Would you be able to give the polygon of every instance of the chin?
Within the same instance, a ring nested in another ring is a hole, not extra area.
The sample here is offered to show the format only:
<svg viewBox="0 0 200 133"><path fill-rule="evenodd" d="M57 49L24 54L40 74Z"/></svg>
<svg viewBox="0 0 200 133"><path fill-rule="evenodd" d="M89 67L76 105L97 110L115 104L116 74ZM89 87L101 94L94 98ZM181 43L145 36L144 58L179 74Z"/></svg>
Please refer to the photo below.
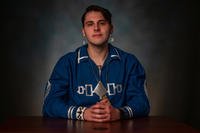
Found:
<svg viewBox="0 0 200 133"><path fill-rule="evenodd" d="M99 46L104 46L108 43L106 42L107 43L103 42L101 43L91 43L94 45L98 47L98 46L101 47Z"/></svg>
<svg viewBox="0 0 200 133"><path fill-rule="evenodd" d="M109 41L95 41L90 43L96 46L103 46L109 43L107 42Z"/></svg>

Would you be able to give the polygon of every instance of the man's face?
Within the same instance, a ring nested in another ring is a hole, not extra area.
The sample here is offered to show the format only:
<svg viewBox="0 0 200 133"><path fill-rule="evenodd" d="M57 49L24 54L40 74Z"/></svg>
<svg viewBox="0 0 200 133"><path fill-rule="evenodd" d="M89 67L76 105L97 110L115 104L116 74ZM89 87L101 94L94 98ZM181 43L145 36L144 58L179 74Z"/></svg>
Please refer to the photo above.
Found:
<svg viewBox="0 0 200 133"><path fill-rule="evenodd" d="M104 17L101 12L93 11L89 12L88 12L85 17L84 26L82 30L83 36L85 36L87 38L89 45L94 45L98 46L103 45L107 43L110 35L113 29L112 30L112 25L109 24L109 23Z"/></svg>

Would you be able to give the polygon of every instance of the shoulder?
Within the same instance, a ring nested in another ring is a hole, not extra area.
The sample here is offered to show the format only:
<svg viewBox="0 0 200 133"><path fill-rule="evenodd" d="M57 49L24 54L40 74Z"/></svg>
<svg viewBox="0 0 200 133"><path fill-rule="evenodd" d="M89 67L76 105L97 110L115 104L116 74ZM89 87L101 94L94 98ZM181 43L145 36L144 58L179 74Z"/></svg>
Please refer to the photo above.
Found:
<svg viewBox="0 0 200 133"><path fill-rule="evenodd" d="M136 73L139 74L145 74L145 70L144 67L137 57L132 53L127 52L119 48L115 47L114 47L118 52L120 57L121 63L124 64L124 65L128 72L130 69L130 72L134 72L136 75Z"/></svg>
<svg viewBox="0 0 200 133"><path fill-rule="evenodd" d="M113 49L115 49L117 51L121 60L124 61L131 63L140 63L138 59L134 54L121 49L122 48L120 48L113 46L112 45Z"/></svg>
<svg viewBox="0 0 200 133"><path fill-rule="evenodd" d="M83 48L85 46L79 46L81 47L77 47L74 51L69 51L71 52L66 53L62 56L58 59L60 60L66 60L70 61L71 60L75 61L77 58L79 50Z"/></svg>
<svg viewBox="0 0 200 133"><path fill-rule="evenodd" d="M61 64L59 63L63 64L62 63L66 64L67 62L67 64L76 63L78 54L78 51L84 46L81 46L77 48L73 51L69 51L71 52L66 53L59 58L57 62L57 64Z"/></svg>

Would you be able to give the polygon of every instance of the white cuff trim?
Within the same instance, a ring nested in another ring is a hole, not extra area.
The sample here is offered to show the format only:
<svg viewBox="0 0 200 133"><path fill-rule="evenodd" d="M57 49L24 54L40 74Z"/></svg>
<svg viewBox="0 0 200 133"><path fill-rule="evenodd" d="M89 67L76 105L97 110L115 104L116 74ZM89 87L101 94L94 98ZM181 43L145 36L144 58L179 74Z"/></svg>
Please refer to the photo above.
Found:
<svg viewBox="0 0 200 133"><path fill-rule="evenodd" d="M76 106L71 106L68 110L67 117L68 115L68 119L73 119L73 111L75 107Z"/></svg>
<svg viewBox="0 0 200 133"><path fill-rule="evenodd" d="M133 113L132 109L128 106L123 107L128 111L130 117L133 117Z"/></svg>
<svg viewBox="0 0 200 133"><path fill-rule="evenodd" d="M78 107L77 111L76 112L76 119L80 120L84 120L84 115L83 117L84 113L85 109L86 111L86 107L80 107L82 106Z"/></svg>

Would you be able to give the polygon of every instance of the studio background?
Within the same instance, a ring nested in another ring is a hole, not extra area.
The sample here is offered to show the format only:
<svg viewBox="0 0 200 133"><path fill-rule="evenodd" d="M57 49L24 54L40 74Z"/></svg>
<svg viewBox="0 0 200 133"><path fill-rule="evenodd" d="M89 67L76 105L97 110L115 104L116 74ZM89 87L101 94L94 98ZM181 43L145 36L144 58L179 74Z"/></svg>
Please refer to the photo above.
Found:
<svg viewBox="0 0 200 133"><path fill-rule="evenodd" d="M1 19L2 32L1 51L1 77L0 110L0 121L11 116L40 116L42 108L44 89L45 85L48 80L54 66L58 59L63 55L82 45L81 24L81 16L85 8L90 4L96 4L108 8L113 14L114 35L115 40L114 45L122 49L135 55L143 65L146 71L148 84L148 92L151 105L151 110L150 115L168 116L191 125L196 128L200 128L200 106L199 99L200 95L199 74L200 63L199 54L200 50L198 47L200 41L199 26L199 10L196 3L191 1L167 0L95 0L23 0L16 1L12 0L0 5L2 6Z"/></svg>

